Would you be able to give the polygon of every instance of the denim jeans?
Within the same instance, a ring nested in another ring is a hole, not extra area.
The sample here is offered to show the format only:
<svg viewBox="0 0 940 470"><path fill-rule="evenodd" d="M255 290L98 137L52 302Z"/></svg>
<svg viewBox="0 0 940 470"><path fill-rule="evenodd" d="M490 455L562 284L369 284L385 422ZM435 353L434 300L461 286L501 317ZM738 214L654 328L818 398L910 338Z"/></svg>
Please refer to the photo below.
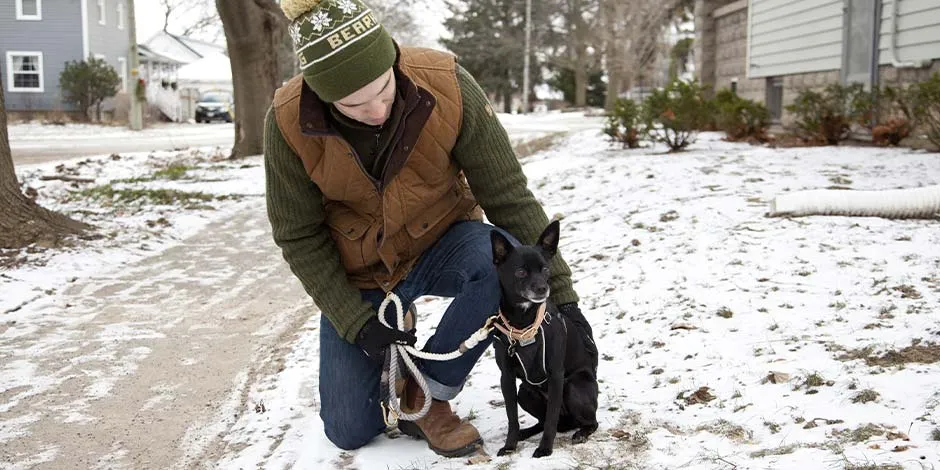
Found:
<svg viewBox="0 0 940 470"><path fill-rule="evenodd" d="M519 242L506 232L491 225L475 221L463 221L452 225L439 240L423 254L407 277L394 288L393 292L401 298L403 307L407 309L415 299L423 295L429 295L454 298L422 350L430 352L443 353L452 351L483 325L486 319L497 311L501 293L492 257L490 231L495 229L507 236L514 245ZM321 313L319 386L321 405L320 413L327 437L338 447L348 450L363 446L386 429L379 404L381 364L367 357L358 346L347 342L338 335L330 321ZM429 386L431 397L441 400L450 400L457 395L474 365L491 342L489 338L458 358L448 361L416 361ZM373 304L377 311L385 296L384 290L361 290L362 297ZM391 305L387 311L389 324L395 324L395 308ZM417 328L423 327L419 313Z"/></svg>

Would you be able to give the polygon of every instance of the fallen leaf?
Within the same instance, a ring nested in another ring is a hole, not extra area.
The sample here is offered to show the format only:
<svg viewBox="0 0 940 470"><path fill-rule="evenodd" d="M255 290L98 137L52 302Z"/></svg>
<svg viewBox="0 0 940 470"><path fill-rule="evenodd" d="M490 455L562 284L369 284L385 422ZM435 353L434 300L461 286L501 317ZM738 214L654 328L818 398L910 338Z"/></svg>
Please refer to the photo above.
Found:
<svg viewBox="0 0 940 470"><path fill-rule="evenodd" d="M698 328L694 326L686 323L677 323L673 325L672 325L670 329L673 330L677 330L681 329L686 330L695 330Z"/></svg>
<svg viewBox="0 0 940 470"><path fill-rule="evenodd" d="M881 448L879 444L876 443L874 444L869 445L869 448L875 450L880 450L880 448Z"/></svg>
<svg viewBox="0 0 940 470"><path fill-rule="evenodd" d="M903 452L908 450L913 446L905 445L901 445L899 446L895 446L892 450L892 452Z"/></svg>
<svg viewBox="0 0 940 470"><path fill-rule="evenodd" d="M621 429L615 429L610 431L610 435L615 438L617 439L621 439L630 435L626 432Z"/></svg>
<svg viewBox="0 0 940 470"><path fill-rule="evenodd" d="M901 440L908 441L910 440L909 436L902 432L888 431L890 432L887 432L886 436L888 440Z"/></svg>

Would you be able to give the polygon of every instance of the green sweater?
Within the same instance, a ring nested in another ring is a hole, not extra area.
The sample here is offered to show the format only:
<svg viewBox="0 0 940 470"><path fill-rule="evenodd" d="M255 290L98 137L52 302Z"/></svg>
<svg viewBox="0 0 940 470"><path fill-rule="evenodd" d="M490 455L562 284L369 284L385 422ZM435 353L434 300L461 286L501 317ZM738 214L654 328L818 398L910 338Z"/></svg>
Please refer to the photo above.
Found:
<svg viewBox="0 0 940 470"><path fill-rule="evenodd" d="M292 271L316 304L332 323L338 333L350 342L354 342L361 327L376 312L370 303L363 300L358 289L349 282L336 247L326 224L322 193L306 173L301 160L287 144L276 122L274 114L269 108L266 118L264 149L267 211L275 241ZM472 192L490 222L504 229L526 244L534 243L549 221L543 209L527 187L527 181L504 128L489 105L485 93L469 73L458 65L457 70L458 82L463 103L463 120L452 155L466 176ZM570 269L560 255L552 261L551 299L557 306L579 300L572 286Z"/></svg>

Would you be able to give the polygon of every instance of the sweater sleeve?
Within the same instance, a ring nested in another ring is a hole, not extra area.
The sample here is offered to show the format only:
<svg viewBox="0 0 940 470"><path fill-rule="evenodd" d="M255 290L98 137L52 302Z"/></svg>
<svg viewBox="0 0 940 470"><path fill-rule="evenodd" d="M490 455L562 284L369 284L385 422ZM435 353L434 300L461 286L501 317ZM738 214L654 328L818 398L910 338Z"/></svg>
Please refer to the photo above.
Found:
<svg viewBox="0 0 940 470"><path fill-rule="evenodd" d="M331 322L337 332L349 342L353 342L363 324L375 313L370 303L363 300L358 289L349 282L337 249L326 225L322 191L308 178L301 160L286 142L275 120L273 110L269 109L265 120L264 155L267 213L272 229L273 238L290 268L321 311Z"/></svg>
<svg viewBox="0 0 940 470"><path fill-rule="evenodd" d="M527 186L527 179L513 149L507 133L495 114L484 92L472 76L458 64L457 75L463 106L463 119L453 154L458 164L463 170L473 193L489 221L507 231L526 244L533 244L549 222L547 215ZM579 298L573 288L570 268L559 254L552 260L551 297L555 305L577 302Z"/></svg>

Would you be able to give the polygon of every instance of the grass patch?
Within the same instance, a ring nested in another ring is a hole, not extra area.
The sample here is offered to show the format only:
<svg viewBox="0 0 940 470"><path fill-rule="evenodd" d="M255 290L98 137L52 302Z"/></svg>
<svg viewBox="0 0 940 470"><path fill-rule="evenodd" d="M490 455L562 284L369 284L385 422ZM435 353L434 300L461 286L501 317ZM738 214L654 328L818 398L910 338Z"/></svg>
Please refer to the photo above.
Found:
<svg viewBox="0 0 940 470"><path fill-rule="evenodd" d="M239 196L227 195L216 195L199 192L194 192L166 189L159 189L129 188L117 189L109 184L86 189L72 194L85 198L102 201L105 205L116 204L129 204L139 202L147 202L164 205L171 205L183 203L202 202L221 200L234 199Z"/></svg>
<svg viewBox="0 0 940 470"><path fill-rule="evenodd" d="M833 431L833 436L837 437L841 442L856 443L863 443L874 437L886 435L887 429L875 424L869 423L853 429L846 429Z"/></svg>
<svg viewBox="0 0 940 470"><path fill-rule="evenodd" d="M732 441L741 443L750 441L753 435L751 431L739 425L724 419L718 419L718 420L707 423L700 426L695 429L696 432L707 432L724 437Z"/></svg>
<svg viewBox="0 0 940 470"><path fill-rule="evenodd" d="M716 313L719 317L726 318L726 319L734 317L733 316L733 312L729 309L726 307L721 307Z"/></svg>
<svg viewBox="0 0 940 470"><path fill-rule="evenodd" d="M910 346L897 350L890 350L880 355L873 355L874 348L870 346L863 348L848 351L836 358L841 361L848 361L860 359L865 360L866 364L870 366L880 366L884 367L897 366L903 366L904 364L915 363L932 364L930 363L940 362L940 345L933 343L922 343L920 339L915 339Z"/></svg>
<svg viewBox="0 0 940 470"><path fill-rule="evenodd" d="M153 178L156 179L178 180L185 177L187 172L193 168L186 165L178 163L171 163L169 166L154 173Z"/></svg>
<svg viewBox="0 0 940 470"><path fill-rule="evenodd" d="M751 458L762 458L770 456L774 456L785 455L793 453L797 449L801 447L800 445L796 444L789 445L773 448L769 449L763 449L758 451L752 452L749 454Z"/></svg>
<svg viewBox="0 0 940 470"><path fill-rule="evenodd" d="M904 470L904 467L898 464L885 464L863 463L865 464L847 462L843 470Z"/></svg>
<svg viewBox="0 0 940 470"><path fill-rule="evenodd" d="M876 401L880 398L880 394L876 391L872 389L866 389L859 392L851 398L851 402L857 404L862 403L862 404Z"/></svg>

